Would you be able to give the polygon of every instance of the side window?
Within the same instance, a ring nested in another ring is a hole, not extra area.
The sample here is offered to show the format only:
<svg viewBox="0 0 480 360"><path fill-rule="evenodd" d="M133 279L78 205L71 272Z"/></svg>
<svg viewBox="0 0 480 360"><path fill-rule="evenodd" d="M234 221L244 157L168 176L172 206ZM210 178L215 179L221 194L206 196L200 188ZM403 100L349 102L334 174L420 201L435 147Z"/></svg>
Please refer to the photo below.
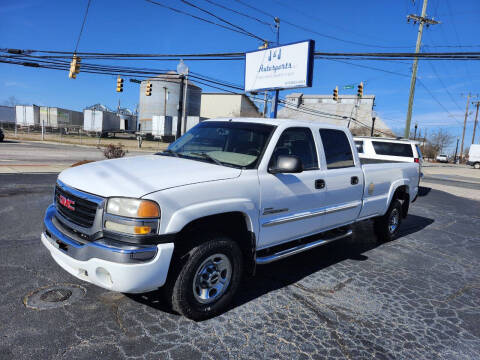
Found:
<svg viewBox="0 0 480 360"><path fill-rule="evenodd" d="M320 129L320 134L322 141L326 159L327 165L327 169L333 169L349 167L353 167L354 165L353 157L350 144L348 139L346 135L343 131L331 129Z"/></svg>
<svg viewBox="0 0 480 360"><path fill-rule="evenodd" d="M304 170L309 170L318 169L318 162L315 143L310 128L296 127L294 128L289 128L284 131L280 137L273 152L271 161L275 161L276 157L280 155L293 155L299 157L303 163Z"/></svg>
<svg viewBox="0 0 480 360"><path fill-rule="evenodd" d="M404 157L413 157L413 153L412 148L410 144L400 143L393 143L381 141L372 141L373 146L376 154L381 155L397 156Z"/></svg>
<svg viewBox="0 0 480 360"><path fill-rule="evenodd" d="M355 141L355 145L357 149L358 154L359 153L363 153L364 152L363 147L364 142L362 141Z"/></svg>

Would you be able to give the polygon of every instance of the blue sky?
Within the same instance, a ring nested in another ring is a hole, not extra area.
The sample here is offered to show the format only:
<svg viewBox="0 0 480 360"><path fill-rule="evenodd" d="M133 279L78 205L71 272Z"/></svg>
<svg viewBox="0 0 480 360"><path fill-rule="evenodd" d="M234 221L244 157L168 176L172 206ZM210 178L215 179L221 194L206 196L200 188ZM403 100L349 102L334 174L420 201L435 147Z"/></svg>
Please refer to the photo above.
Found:
<svg viewBox="0 0 480 360"><path fill-rule="evenodd" d="M315 39L317 51L373 52L414 51L417 27L406 22L406 14L421 12L421 1L403 0L331 1L241 0L281 19L280 38L282 44L309 39ZM257 40L195 20L141 0L92 0L91 5L78 51L88 52L177 53L240 52L254 50L260 45ZM12 96L27 104L32 103L80 110L89 105L100 102L114 108L120 98L122 105L132 108L138 103L139 93L138 85L126 82L122 94L115 93L115 76L79 74L76 80L68 79L67 72L37 69L0 64L0 103ZM68 1L42 1L0 0L0 48L11 48L73 51L88 0ZM337 84L341 93L352 93L356 90L342 90L343 85L365 83L365 94L376 94L376 110L393 130L402 133L407 108L411 63L407 61L348 61L358 66L330 60L316 60L312 88L300 90L306 93L329 94ZM467 92L480 93L480 67L478 62L420 61L418 75L425 87L417 85L412 124L417 121L421 129L433 130L442 126L456 136L461 136ZM429 0L427 13L442 23L426 29L423 38L424 51L480 51L478 20L480 5L479 0ZM209 62L190 61L187 65L195 72L243 85L244 63L239 61ZM274 33L270 27L223 10L203 0L190 0L196 4L208 9L263 38L274 39ZM214 0L224 5L273 23L273 19L232 0ZM123 63L133 66L146 66L161 69L175 69L177 63L159 61L144 63L131 61ZM206 16L178 1L171 0L158 1L202 16ZM467 123L466 144L470 145L474 118L474 112ZM307 32L283 23L282 19L315 31ZM407 75L399 76L363 67L375 67ZM330 39L319 34L336 37L345 41ZM293 91L282 91L282 97ZM204 91L215 91L204 87Z"/></svg>

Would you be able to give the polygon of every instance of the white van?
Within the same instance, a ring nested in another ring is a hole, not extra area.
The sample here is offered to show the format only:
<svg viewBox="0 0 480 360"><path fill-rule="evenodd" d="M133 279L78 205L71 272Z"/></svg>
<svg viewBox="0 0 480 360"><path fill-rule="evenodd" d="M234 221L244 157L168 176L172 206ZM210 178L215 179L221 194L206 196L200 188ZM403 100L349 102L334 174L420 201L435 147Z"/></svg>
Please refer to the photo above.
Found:
<svg viewBox="0 0 480 360"><path fill-rule="evenodd" d="M387 138L367 137L354 137L355 144L362 163L372 163L389 161L394 162L415 162L422 165L423 160L421 152L417 141L402 139Z"/></svg>
<svg viewBox="0 0 480 360"><path fill-rule="evenodd" d="M470 146L469 155L469 160L467 161L467 165L471 165L472 166L476 169L480 169L480 144L473 144Z"/></svg>

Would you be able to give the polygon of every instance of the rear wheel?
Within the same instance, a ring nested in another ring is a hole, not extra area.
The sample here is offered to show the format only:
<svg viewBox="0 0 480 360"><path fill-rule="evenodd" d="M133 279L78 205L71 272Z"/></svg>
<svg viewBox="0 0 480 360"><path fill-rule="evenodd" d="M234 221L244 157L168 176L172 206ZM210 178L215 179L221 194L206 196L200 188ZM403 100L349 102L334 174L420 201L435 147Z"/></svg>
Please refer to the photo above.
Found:
<svg viewBox="0 0 480 360"><path fill-rule="evenodd" d="M473 167L476 169L480 169L480 162L476 162L478 163L475 163Z"/></svg>
<svg viewBox="0 0 480 360"><path fill-rule="evenodd" d="M173 310L193 320L202 320L219 314L229 305L239 286L243 270L243 258L242 253L237 243L225 236L209 236L209 240L195 247L188 252L188 258L179 268L169 281L165 287L166 294Z"/></svg>
<svg viewBox="0 0 480 360"><path fill-rule="evenodd" d="M390 241L396 238L402 221L402 203L397 199L392 201L387 213L383 216L374 219L374 229L377 236L379 240L384 241Z"/></svg>

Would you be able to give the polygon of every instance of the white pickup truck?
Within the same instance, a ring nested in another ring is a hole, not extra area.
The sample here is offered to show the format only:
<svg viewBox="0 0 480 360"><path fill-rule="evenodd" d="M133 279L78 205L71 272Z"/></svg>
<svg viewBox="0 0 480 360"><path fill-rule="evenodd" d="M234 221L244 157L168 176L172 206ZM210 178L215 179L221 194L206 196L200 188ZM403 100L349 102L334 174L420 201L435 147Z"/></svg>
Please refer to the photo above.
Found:
<svg viewBox="0 0 480 360"><path fill-rule="evenodd" d="M256 265L265 264L350 235L350 224L373 218L376 235L382 240L391 240L397 235L399 227L418 191L419 177L419 163L382 163L361 165L352 136L347 128L319 123L293 120L235 118L210 120L198 124L159 154L95 162L68 169L60 173L56 186L54 202L47 208L41 241L61 267L78 278L110 290L128 293L139 293L161 288L174 310L193 319L203 319L222 312L235 295L244 273L254 274Z"/></svg>

